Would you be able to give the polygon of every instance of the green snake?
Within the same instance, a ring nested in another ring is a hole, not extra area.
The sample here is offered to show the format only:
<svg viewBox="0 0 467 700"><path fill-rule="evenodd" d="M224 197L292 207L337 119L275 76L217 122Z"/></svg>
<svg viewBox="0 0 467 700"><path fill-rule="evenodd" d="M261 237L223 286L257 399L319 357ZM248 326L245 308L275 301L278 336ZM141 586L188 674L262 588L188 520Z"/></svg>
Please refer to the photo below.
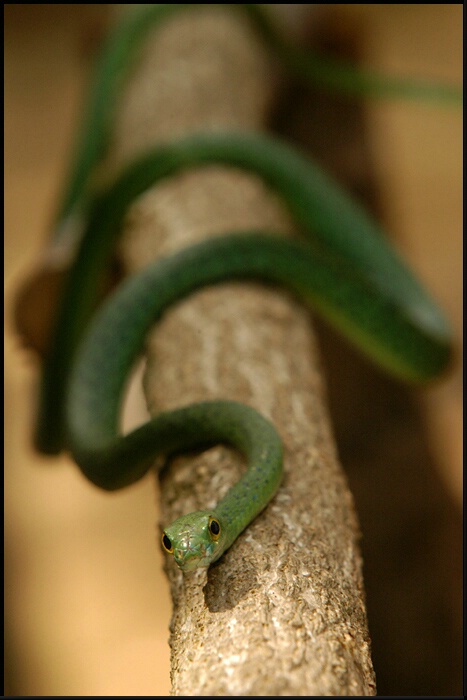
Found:
<svg viewBox="0 0 467 700"><path fill-rule="evenodd" d="M159 20L181 6L146 6L133 22L117 29L106 49L84 131L85 138L58 217L62 223L79 211L85 224L77 255L64 287L42 376L36 446L44 453L55 454L67 447L85 476L102 489L115 490L135 482L147 472L158 455L169 455L222 443L236 447L245 455L248 469L215 508L185 515L164 529L162 544L184 572L207 566L220 557L250 522L263 510L277 490L282 476L282 442L273 425L250 406L226 400L202 402L160 414L125 436L119 433L119 415L125 383L148 331L172 304L202 287L230 280L252 279L283 286L321 314L379 365L403 380L425 382L444 370L450 357L450 333L443 316L387 242L379 225L314 163L274 137L256 133L198 133L152 150L128 165L109 188L93 195L90 180L103 151L95 132L105 142L110 126L112 105L121 80L120 72L146 32L148 12ZM215 162L253 171L282 198L304 235L303 239L285 238L272 231L237 231L203 242L154 263L122 283L96 314L95 309L100 284L131 202L162 179ZM272 29L257 6L241 6L262 26L263 35L277 48Z"/></svg>

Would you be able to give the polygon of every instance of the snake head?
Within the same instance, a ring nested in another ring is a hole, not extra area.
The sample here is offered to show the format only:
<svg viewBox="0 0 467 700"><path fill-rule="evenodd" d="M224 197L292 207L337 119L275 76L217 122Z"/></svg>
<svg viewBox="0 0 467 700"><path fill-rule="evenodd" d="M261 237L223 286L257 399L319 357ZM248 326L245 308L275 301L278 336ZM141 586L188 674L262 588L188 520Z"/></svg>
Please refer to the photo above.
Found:
<svg viewBox="0 0 467 700"><path fill-rule="evenodd" d="M162 534L162 544L165 551L173 555L176 562L183 571L191 571L199 567L207 567L221 555L225 549L223 545L226 539L225 529L220 520L212 511L197 511L187 515L181 516L165 529Z"/></svg>

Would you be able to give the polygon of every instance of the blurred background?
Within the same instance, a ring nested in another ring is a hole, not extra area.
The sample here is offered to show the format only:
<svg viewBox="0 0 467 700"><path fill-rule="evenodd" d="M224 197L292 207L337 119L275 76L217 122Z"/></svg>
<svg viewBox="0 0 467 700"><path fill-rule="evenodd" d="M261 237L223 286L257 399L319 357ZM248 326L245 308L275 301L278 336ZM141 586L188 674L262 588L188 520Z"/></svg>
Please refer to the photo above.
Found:
<svg viewBox="0 0 467 700"><path fill-rule="evenodd" d="M110 5L5 5L5 621L6 695L166 695L170 692L168 632L171 604L157 535L157 488L151 476L127 490L108 495L93 488L66 457L48 461L32 452L31 441L39 363L33 354L22 347L11 316L16 293L40 258L68 162L89 72L108 23ZM444 308L455 332L456 356L450 375L430 389L409 391L381 376L320 323L319 329L337 444L355 498L361 526L370 631L379 695L461 695L462 651L462 495L462 379L460 358L462 319L462 109L400 101L353 100L301 88L292 82L284 86L270 123L277 131L314 155L385 223L395 242ZM390 74L420 76L460 84L462 80L462 5L377 5L273 5L308 44ZM139 411L139 396L130 399L129 411Z"/></svg>

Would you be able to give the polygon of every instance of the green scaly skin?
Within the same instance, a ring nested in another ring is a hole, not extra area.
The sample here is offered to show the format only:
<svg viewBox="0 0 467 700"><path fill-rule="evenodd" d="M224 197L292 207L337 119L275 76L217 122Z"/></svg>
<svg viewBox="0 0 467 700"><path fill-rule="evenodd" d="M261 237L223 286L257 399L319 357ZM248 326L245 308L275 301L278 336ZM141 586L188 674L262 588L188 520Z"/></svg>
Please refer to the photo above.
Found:
<svg viewBox="0 0 467 700"><path fill-rule="evenodd" d="M67 445L87 478L106 490L120 488L144 476L157 454L189 449L210 442L228 442L252 457L238 436L239 426L251 436L248 428L265 419L251 420L251 409L236 410L237 422L224 417L229 404L217 403L205 431L207 405L198 405L160 416L125 437L118 436L118 416L124 382L142 346L146 332L170 305L201 287L235 279L257 279L287 287L328 319L367 354L395 375L410 381L427 381L445 368L449 357L449 333L441 314L388 244L378 226L311 162L278 140L258 134L209 134L192 136L151 152L132 164L90 210L87 229L64 293L52 347L44 367L38 441L41 451L55 453ZM222 162L249 169L261 176L284 199L309 241L293 240L262 232L237 233L204 242L155 263L125 282L97 314L76 356L82 333L92 316L100 275L114 247L129 205L150 186L173 173L213 162ZM179 566L187 570L214 561L268 502L279 482L277 462L250 460L247 474L221 502L211 516L218 519L226 539L220 538L211 558L186 541L187 524L184 519L165 531L177 552ZM200 515L205 551L209 551L210 537L205 515ZM268 447L274 431L270 426L267 440L259 440L260 451Z"/></svg>
<svg viewBox="0 0 467 700"><path fill-rule="evenodd" d="M103 47L90 88L84 119L78 136L72 168L61 202L54 234L57 238L68 233L70 221L72 230L83 214L87 200L92 196L93 178L97 167L105 155L111 140L113 122L119 96L148 34L180 12L195 11L202 7L212 8L214 4L151 4L138 7L126 13L125 20L117 24L110 33ZM293 75L309 84L352 96L370 96L374 98L398 98L419 100L449 105L462 105L462 88L428 81L394 78L363 70L348 63L312 53L284 39L267 12L260 5L252 4L219 5L245 15L259 38Z"/></svg>
<svg viewBox="0 0 467 700"><path fill-rule="evenodd" d="M450 337L444 318L386 241L377 224L313 163L276 139L259 134L199 134L157 149L132 163L108 190L92 198L92 178L108 140L115 100L124 77L148 29L187 4L143 7L111 36L101 62L78 157L58 219L62 224L80 212L85 222L84 233L64 291L42 380L36 442L39 450L53 455L68 447L84 474L99 487L112 491L141 479L159 454L169 455L218 443L232 444L247 457L248 471L212 511L200 511L181 517L163 531L163 545L185 572L215 562L266 505L278 488L282 474L282 444L271 423L249 406L227 401L206 402L163 413L124 437L119 434L118 421L124 383L150 328L173 303L202 287L230 280L256 279L286 287L328 319L360 349L394 375L409 381L426 381L439 374L449 361ZM162 179L188 169L218 162L255 172L282 197L308 241L285 239L272 232L237 232L205 242L157 262L124 283L91 321L102 273L110 259L128 207L141 194ZM282 41L261 9L254 5L242 5L261 35L289 67L315 81L321 77L330 87L357 92L377 92L377 83L333 63L323 64L314 57L303 63L304 54Z"/></svg>

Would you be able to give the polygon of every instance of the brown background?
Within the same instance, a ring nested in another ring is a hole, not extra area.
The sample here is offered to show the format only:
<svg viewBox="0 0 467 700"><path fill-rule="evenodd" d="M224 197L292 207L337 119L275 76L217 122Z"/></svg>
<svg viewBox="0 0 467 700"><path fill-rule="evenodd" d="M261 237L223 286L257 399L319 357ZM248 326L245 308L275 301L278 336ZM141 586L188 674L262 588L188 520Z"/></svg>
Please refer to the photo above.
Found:
<svg viewBox="0 0 467 700"><path fill-rule="evenodd" d="M6 640L7 678L10 694L60 695L165 694L169 693L167 637L171 606L156 540L156 493L150 478L124 492L109 496L93 490L65 457L53 462L37 458L29 447L38 366L13 335L10 311L15 290L40 254L59 189L91 60L105 25L106 5L38 5L6 5L5 88L5 249L6 305L5 377L6 603L7 609ZM461 331L461 111L401 103L367 104L365 122L382 215L398 243L445 308L460 340ZM460 83L462 62L462 5L355 5L345 6L346 22L363 27L362 57L374 66L388 72L430 76ZM461 375L459 362L444 384L415 394L419 430L443 500L434 516L444 518L447 509L457 514L461 497ZM416 639L426 635L425 627L400 640L398 631L411 623L406 617L396 629L385 628L383 639L395 634L394 648L400 647L400 661L420 657L418 676L431 679L427 689L418 681L407 692L434 694L455 692L433 676L438 657L423 655ZM359 507L358 471L351 477L364 532L363 549L367 562L367 587L385 576L380 567L373 575L371 546L365 555L365 516L372 503ZM375 663L380 693L386 680L380 644L376 609L373 636ZM453 610L458 599L457 560L445 571L448 603L452 592ZM441 547L457 557L458 531L450 525L437 530L448 534ZM396 458L400 460L411 448L411 436L399 430L395 437L403 437ZM372 609L384 607L386 598L369 596L370 632L372 628ZM417 479L408 495L408 511L417 506ZM401 589L417 596L417 576ZM458 659L460 647L448 647L444 653ZM376 476L373 503L381 496ZM452 619L445 615L440 624L453 626ZM407 561L403 559L401 577L407 574ZM345 444L345 427L336 430ZM348 418L346 443L352 443ZM369 470L377 460L366 456ZM430 634L441 635L434 622ZM342 444L341 451L351 452L352 446ZM395 590L388 585L387 596Z"/></svg>

